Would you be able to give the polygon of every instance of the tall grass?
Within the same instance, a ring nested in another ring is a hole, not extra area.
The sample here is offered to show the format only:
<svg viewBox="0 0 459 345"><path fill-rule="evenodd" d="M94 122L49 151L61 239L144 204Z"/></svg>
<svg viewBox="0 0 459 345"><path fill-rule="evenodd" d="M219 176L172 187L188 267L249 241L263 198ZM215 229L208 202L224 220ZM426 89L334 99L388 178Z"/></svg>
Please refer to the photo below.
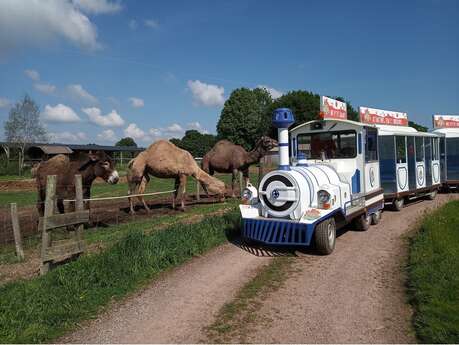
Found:
<svg viewBox="0 0 459 345"><path fill-rule="evenodd" d="M427 216L422 223L419 231L413 240L411 245L408 271L409 275L409 289L411 300L415 308L414 325L419 341L429 343L459 343L459 201L451 201L440 209Z"/></svg>
<svg viewBox="0 0 459 345"><path fill-rule="evenodd" d="M27 281L14 282L0 287L0 343L24 343L49 342L74 327L78 321L94 317L100 309L114 299L120 298L149 281L161 272L181 264L192 257L200 254L224 242L239 230L239 212L233 211L225 215L214 217L198 223L186 225L180 224L146 235L141 231L134 231L106 251L99 254L85 256L78 260L60 267L43 276Z"/></svg>

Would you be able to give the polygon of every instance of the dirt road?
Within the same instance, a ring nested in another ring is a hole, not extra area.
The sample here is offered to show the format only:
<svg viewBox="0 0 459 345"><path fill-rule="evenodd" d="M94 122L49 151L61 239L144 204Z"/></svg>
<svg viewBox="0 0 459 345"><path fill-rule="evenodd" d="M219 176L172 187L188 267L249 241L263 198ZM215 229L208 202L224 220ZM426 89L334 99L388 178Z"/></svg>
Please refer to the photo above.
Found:
<svg viewBox="0 0 459 345"><path fill-rule="evenodd" d="M258 313L265 321L261 324L253 324L248 341L258 343L349 343L393 343L416 342L410 326L411 311L405 299L403 266L406 258L406 233L416 218L426 210L437 207L454 196L440 194L435 201L425 201L411 204L399 213L386 211L379 225L373 226L366 232L346 231L338 239L335 252L329 256L304 255L297 258L296 268L279 291L267 298ZM257 257L229 243L171 272L145 289L95 320L83 325L81 329L58 341L80 343L114 343L197 342L206 340L202 329L211 323L220 307L235 296L238 289L253 276L260 267L269 262L269 257Z"/></svg>

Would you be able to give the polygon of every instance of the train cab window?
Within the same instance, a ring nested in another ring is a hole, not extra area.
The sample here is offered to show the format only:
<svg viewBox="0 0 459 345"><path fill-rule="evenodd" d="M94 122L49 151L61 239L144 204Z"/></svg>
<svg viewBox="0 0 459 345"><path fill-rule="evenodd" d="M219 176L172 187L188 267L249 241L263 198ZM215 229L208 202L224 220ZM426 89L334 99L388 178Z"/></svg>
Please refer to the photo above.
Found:
<svg viewBox="0 0 459 345"><path fill-rule="evenodd" d="M397 163L406 163L407 159L406 158L406 137L404 136L397 136L395 137L396 143L396 147Z"/></svg>
<svg viewBox="0 0 459 345"><path fill-rule="evenodd" d="M297 136L298 148L298 152L303 152L308 159L319 159L352 158L356 157L356 131L338 131L336 132L324 132L316 133L300 134Z"/></svg>
<svg viewBox="0 0 459 345"><path fill-rule="evenodd" d="M415 137L415 141L416 157L416 161L419 162L423 162L425 158L424 157L424 138L420 137Z"/></svg>
<svg viewBox="0 0 459 345"><path fill-rule="evenodd" d="M377 139L378 141L377 129L373 128L366 128L366 134L365 155L365 160L366 162L377 161L378 159L378 150Z"/></svg>

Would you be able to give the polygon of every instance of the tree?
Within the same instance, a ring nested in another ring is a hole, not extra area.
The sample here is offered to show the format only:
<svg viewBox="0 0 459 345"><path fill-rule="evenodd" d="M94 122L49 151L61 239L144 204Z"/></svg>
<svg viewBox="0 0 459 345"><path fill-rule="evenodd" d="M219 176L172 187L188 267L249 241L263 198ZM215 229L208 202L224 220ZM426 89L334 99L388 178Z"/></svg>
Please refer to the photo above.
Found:
<svg viewBox="0 0 459 345"><path fill-rule="evenodd" d="M428 128L424 126L418 124L412 121L409 121L408 124L408 126L415 128L417 131L422 132L427 132L428 130Z"/></svg>
<svg viewBox="0 0 459 345"><path fill-rule="evenodd" d="M126 137L121 139L114 145L117 146L136 147L137 147L137 145L133 138L129 137Z"/></svg>
<svg viewBox="0 0 459 345"><path fill-rule="evenodd" d="M242 145L245 149L251 149L259 138L260 136L264 135L269 128L265 121L268 115L269 110L272 103L272 99L269 93L266 89L257 88L252 90L247 88L240 88L233 91L223 107L220 118L217 125L217 131L219 139L227 139L236 144Z"/></svg>
<svg viewBox="0 0 459 345"><path fill-rule="evenodd" d="M171 139L170 141L177 146L183 149L188 151L195 157L202 157L214 146L217 141L217 137L215 135L207 134L203 134L196 130L187 130L184 136L181 140L176 138Z"/></svg>
<svg viewBox="0 0 459 345"><path fill-rule="evenodd" d="M46 130L40 120L40 113L38 105L26 94L23 99L16 103L9 113L9 117L4 126L6 140L11 143L15 143L19 149L19 175L23 171L25 148L28 143L39 142L47 142L48 140Z"/></svg>

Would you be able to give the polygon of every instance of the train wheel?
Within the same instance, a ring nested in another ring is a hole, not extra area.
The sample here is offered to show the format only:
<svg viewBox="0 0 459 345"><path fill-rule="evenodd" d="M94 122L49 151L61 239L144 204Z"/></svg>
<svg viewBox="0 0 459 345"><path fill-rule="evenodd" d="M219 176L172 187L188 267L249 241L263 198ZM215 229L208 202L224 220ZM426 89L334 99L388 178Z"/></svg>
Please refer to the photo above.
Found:
<svg viewBox="0 0 459 345"><path fill-rule="evenodd" d="M371 222L371 215L365 213L355 219L354 222L355 225L357 229L361 231L365 231L369 229Z"/></svg>
<svg viewBox="0 0 459 345"><path fill-rule="evenodd" d="M379 210L378 211L372 214L371 217L371 224L374 225L378 224L380 222L382 214L382 212L383 211Z"/></svg>
<svg viewBox="0 0 459 345"><path fill-rule="evenodd" d="M397 211L401 211L404 206L404 199L402 198L398 199L396 199L394 200L392 205L394 210Z"/></svg>
<svg viewBox="0 0 459 345"><path fill-rule="evenodd" d="M316 225L314 235L314 240L315 248L320 254L324 255L328 255L332 253L335 247L336 239L336 227L334 218L329 218Z"/></svg>
<svg viewBox="0 0 459 345"><path fill-rule="evenodd" d="M434 200L436 197L438 191L436 190L432 191L431 193L427 194L427 198L430 200Z"/></svg>

